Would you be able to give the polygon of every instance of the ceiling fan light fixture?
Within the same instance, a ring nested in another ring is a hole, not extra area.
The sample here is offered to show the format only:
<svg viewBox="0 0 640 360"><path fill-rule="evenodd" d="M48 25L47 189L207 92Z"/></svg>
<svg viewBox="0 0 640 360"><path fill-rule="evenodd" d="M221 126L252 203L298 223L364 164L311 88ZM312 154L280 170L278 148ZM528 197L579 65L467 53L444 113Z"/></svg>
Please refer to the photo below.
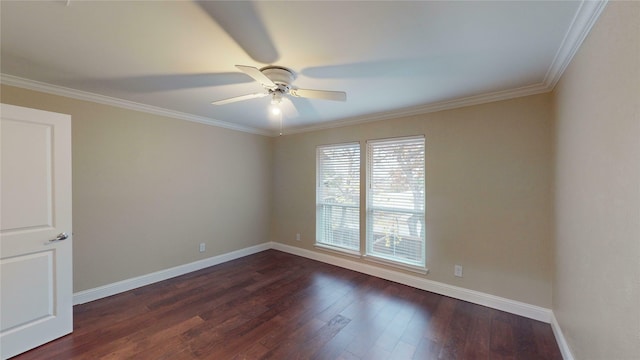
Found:
<svg viewBox="0 0 640 360"><path fill-rule="evenodd" d="M285 97L289 96L299 98L307 98L340 101L346 101L346 92L335 91L304 89L294 88L291 84L296 77L293 71L287 68L278 66L267 66L260 69L251 66L241 65L236 65L236 68L252 78L257 82L261 84L265 91L261 93L243 95L212 102L215 105L222 105L255 98L270 96L270 105L268 111L270 117L277 118L282 122L282 111L280 105ZM294 116L299 116L292 102L288 108L293 109Z"/></svg>
<svg viewBox="0 0 640 360"><path fill-rule="evenodd" d="M283 93L281 91L275 90L277 91L271 91L271 97L272 95L271 101L270 112L274 115L280 115L281 113L280 105L282 102L283 97Z"/></svg>
<svg viewBox="0 0 640 360"><path fill-rule="evenodd" d="M272 94L271 104L274 105L279 105L282 101L283 96L282 92L278 91L273 91Z"/></svg>

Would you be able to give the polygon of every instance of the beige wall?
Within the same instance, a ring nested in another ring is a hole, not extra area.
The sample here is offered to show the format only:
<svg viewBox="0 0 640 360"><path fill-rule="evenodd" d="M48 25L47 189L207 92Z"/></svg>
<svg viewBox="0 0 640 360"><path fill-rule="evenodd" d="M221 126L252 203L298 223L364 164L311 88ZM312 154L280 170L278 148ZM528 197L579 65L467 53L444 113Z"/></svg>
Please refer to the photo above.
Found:
<svg viewBox="0 0 640 360"><path fill-rule="evenodd" d="M552 127L550 95L539 95L412 117L284 136L276 139L274 151L274 206L272 240L312 250L315 239L315 149L317 145L391 137L424 134L426 138L426 223L428 279L476 290L549 308L551 304L552 253L551 242ZM455 262L464 266L464 278L456 278L452 274ZM295 233L301 233L302 241L295 241Z"/></svg>
<svg viewBox="0 0 640 360"><path fill-rule="evenodd" d="M119 281L254 245L268 241L271 204L272 138L224 129L216 127L6 86L2 86L1 102L63 113L72 115L74 260L74 292ZM206 242L206 253L198 253L198 245Z"/></svg>
<svg viewBox="0 0 640 360"><path fill-rule="evenodd" d="M570 347L576 359L640 359L640 2L610 2L571 63L554 92L556 126L556 192L555 196L556 228L556 272L553 284L553 310Z"/></svg>
<svg viewBox="0 0 640 360"><path fill-rule="evenodd" d="M424 133L427 140L427 260L430 271L427 278L545 307L551 305L551 152L550 98L547 94L407 118L281 137L275 139L2 85L1 102L71 114L73 135L74 291L81 291L257 244L270 239L313 250L315 227L315 145ZM453 276L453 263L464 265L465 275L462 279ZM197 252L199 242L207 243L207 253ZM294 242L296 231L302 234L302 242Z"/></svg>

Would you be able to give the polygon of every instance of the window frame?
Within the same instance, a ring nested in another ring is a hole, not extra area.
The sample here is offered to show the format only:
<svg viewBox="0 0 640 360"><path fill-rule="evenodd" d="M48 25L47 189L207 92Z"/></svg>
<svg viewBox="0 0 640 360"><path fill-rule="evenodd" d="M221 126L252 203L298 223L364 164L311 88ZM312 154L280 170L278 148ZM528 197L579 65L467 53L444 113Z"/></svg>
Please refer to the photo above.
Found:
<svg viewBox="0 0 640 360"><path fill-rule="evenodd" d="M366 140L366 147L365 164L366 168L365 172L366 180L364 196L366 200L365 217L365 222L364 257L369 260L391 266L403 268L423 273L427 271L426 264L426 156L426 137L423 135L411 136ZM419 233L421 250L419 262L403 261L390 256L383 256L372 251L374 231L373 214L375 210L390 210L379 207L373 206L373 191L372 176L374 168L373 159L373 148L376 144L397 142L397 143L414 141L416 140L422 140L423 151L422 166L422 212L410 211L412 213L421 215L422 225Z"/></svg>
<svg viewBox="0 0 640 360"><path fill-rule="evenodd" d="M361 185L362 179L362 146L360 142L347 142L334 144L318 145L316 148L316 174L315 179L316 199L315 203L316 209L316 219L315 246L326 250L335 251L349 255L360 257L362 245L361 226L361 219L362 211L361 207L362 189ZM328 149L348 148L352 147L358 151L357 157L358 159L357 168L357 205L332 205L332 207L337 206L357 210L357 247L351 247L343 246L327 241L326 237L322 238L323 231L327 228L324 219L324 211L320 212L320 206L328 204L320 201L321 191L320 189L322 184L324 172L321 161L320 155L323 150Z"/></svg>

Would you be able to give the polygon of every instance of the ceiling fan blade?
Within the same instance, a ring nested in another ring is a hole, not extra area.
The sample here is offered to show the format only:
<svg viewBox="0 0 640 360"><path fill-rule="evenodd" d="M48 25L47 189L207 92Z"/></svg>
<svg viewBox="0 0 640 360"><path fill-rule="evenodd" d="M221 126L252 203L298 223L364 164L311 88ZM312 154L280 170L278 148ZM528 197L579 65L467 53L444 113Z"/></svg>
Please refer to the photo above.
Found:
<svg viewBox="0 0 640 360"><path fill-rule="evenodd" d="M291 95L296 97L309 98L338 101L346 101L346 92L336 91L315 90L305 89L291 89L290 92Z"/></svg>
<svg viewBox="0 0 640 360"><path fill-rule="evenodd" d="M253 93L255 94L251 94L239 96L212 102L211 104L216 105L222 105L237 102L251 99L264 97L268 95L267 93Z"/></svg>
<svg viewBox="0 0 640 360"><path fill-rule="evenodd" d="M113 77L82 77L75 79L70 79L65 86L70 86L74 88L86 85L96 88L103 88L132 93L154 93L208 87L215 87L234 84L248 83L254 81L241 73L235 72L209 73L173 74L156 74L137 76Z"/></svg>
<svg viewBox="0 0 640 360"><path fill-rule="evenodd" d="M271 89L276 89L277 85L257 68L249 66L239 65L235 65L239 70L250 76L259 83L266 88Z"/></svg>
<svg viewBox="0 0 640 360"><path fill-rule="evenodd" d="M258 10L253 2L249 1L198 1L199 6L256 62L267 64L274 63L279 59L279 55L264 23Z"/></svg>

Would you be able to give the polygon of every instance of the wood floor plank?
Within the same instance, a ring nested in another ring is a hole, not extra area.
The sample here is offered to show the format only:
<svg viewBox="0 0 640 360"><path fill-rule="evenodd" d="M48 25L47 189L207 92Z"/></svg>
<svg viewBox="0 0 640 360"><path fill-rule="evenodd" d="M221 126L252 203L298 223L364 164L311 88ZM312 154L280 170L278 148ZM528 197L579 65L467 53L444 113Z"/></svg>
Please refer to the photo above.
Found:
<svg viewBox="0 0 640 360"><path fill-rule="evenodd" d="M109 344L109 350L106 351L96 348L86 354L87 357L93 358L110 359L139 358L147 357L153 359L158 358L176 348L180 347L185 343L181 341L180 335L187 330L205 321L196 316L176 324L168 326L161 330L145 329L134 335L134 336L122 338Z"/></svg>
<svg viewBox="0 0 640 360"><path fill-rule="evenodd" d="M346 331L342 330L339 332L324 345L316 354L313 358L315 360L330 360L339 358L342 353L346 351L347 346L352 343L358 334L352 332Z"/></svg>
<svg viewBox="0 0 640 360"><path fill-rule="evenodd" d="M491 327L490 350L491 358L502 359L516 359L516 343L513 336L513 328L511 324L503 318L494 318Z"/></svg>
<svg viewBox="0 0 640 360"><path fill-rule="evenodd" d="M443 297L439 304L438 308L434 314L430 323L424 336L441 345L446 341L446 334L455 310L457 300L447 297Z"/></svg>
<svg viewBox="0 0 640 360"><path fill-rule="evenodd" d="M456 306L451 318L449 325L445 333L443 341L443 346L441 352L440 357L446 359L464 359L464 350L471 321L474 306L469 303L461 301L456 301Z"/></svg>
<svg viewBox="0 0 640 360"><path fill-rule="evenodd" d="M393 350L391 354L390 359L399 360L408 360L413 359L414 353L415 355L416 346L400 341Z"/></svg>
<svg viewBox="0 0 640 360"><path fill-rule="evenodd" d="M436 342L437 341L432 340L427 337L423 337L419 343L417 344L416 349L414 353L413 359L417 360L426 359L438 359L440 353L441 345Z"/></svg>
<svg viewBox="0 0 640 360"><path fill-rule="evenodd" d="M540 354L540 358L558 360L562 360L562 356L559 350L559 348L554 335L552 331L549 331L549 325L538 321L532 321L532 326L537 349Z"/></svg>
<svg viewBox="0 0 640 360"><path fill-rule="evenodd" d="M474 310L474 316L471 317L469 326L469 330L462 358L471 360L480 359L490 359L490 342L491 320L492 309L481 307Z"/></svg>
<svg viewBox="0 0 640 360"><path fill-rule="evenodd" d="M423 291L371 276L273 250L263 252L99 300L74 307L74 333L18 356L13 360L70 359L315 359L393 359L562 359L549 325L484 307Z"/></svg>
<svg viewBox="0 0 640 360"><path fill-rule="evenodd" d="M340 315L336 315L336 316L315 332L312 337L305 342L298 342L298 339L293 338L293 341L297 343L297 348L294 357L305 359L309 359L314 358L323 346L328 342L350 322L351 320ZM288 354L284 355L288 357Z"/></svg>

